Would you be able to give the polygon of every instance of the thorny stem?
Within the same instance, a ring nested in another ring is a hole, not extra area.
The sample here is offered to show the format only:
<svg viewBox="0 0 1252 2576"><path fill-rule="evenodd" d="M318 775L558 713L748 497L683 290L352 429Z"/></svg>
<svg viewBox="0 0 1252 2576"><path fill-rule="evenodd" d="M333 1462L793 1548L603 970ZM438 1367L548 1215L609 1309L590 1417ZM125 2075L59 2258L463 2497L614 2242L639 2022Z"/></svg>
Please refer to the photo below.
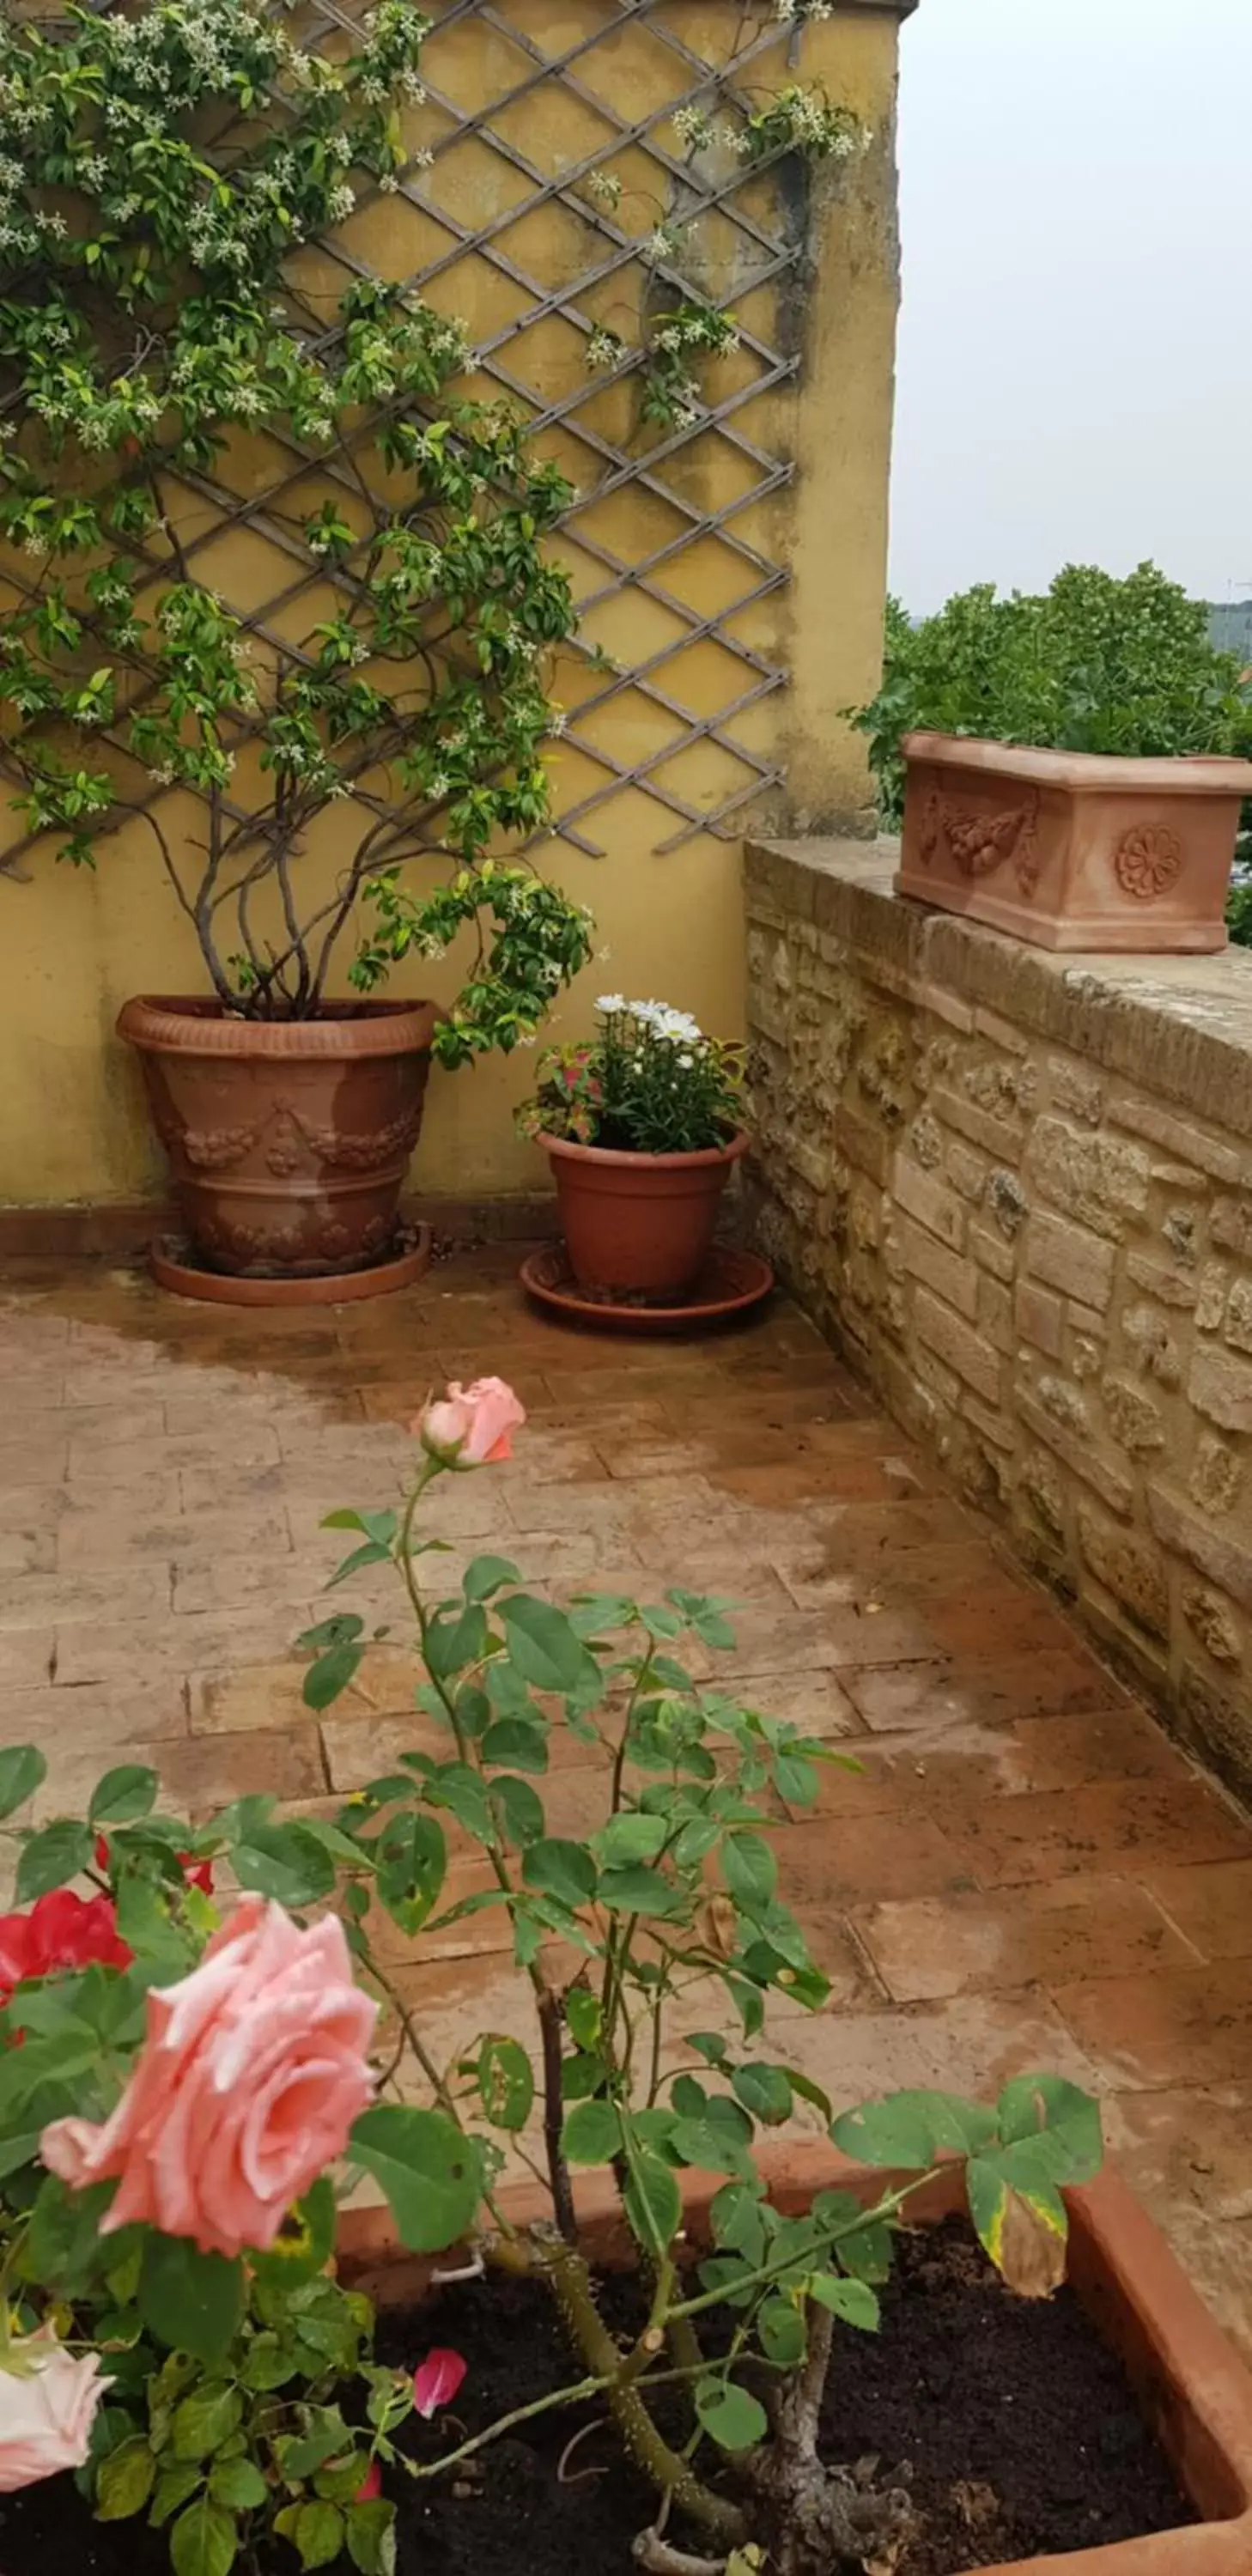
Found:
<svg viewBox="0 0 1252 2576"><path fill-rule="evenodd" d="M527 1970L535 1997L543 2044L545 2108L544 2121L549 2184L558 2226L567 2244L574 2245L577 2233L571 2182L561 2143L562 2106L559 2002L532 1961ZM417 1504L428 1483L441 1471L439 1462L430 1458L408 1497L397 1541L397 1554L424 1648L429 1620L412 1563L412 1535ZM461 1761L469 1763L472 1750L459 1720L454 1701L443 1680L430 1675L451 1726ZM509 1873L496 1847L487 1846L487 1857L500 1890L511 1896L516 1893Z"/></svg>

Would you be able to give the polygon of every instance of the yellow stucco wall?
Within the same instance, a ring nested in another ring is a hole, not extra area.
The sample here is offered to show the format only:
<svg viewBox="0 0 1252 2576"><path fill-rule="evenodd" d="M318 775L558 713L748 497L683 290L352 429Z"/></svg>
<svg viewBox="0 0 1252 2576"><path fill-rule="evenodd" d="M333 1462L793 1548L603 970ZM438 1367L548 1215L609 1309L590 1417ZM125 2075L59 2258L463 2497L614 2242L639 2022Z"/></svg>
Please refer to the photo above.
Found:
<svg viewBox="0 0 1252 2576"><path fill-rule="evenodd" d="M733 239L708 218L713 282L760 337L801 351L799 376L754 398L735 418L757 447L796 463L792 483L742 512L733 524L791 580L734 618L734 632L791 671L791 684L726 723L731 738L788 764L787 796L766 806L766 819L799 825L853 823L868 805L863 749L839 715L875 687L880 643L896 294L894 100L899 9L849 0L828 21L806 25L795 69L785 33L750 78L761 96L790 78L824 82L873 132L866 157L814 183L808 253L793 309L780 314L777 282L743 290ZM76 875L36 851L23 885L0 879L0 1203L127 1202L162 1195L163 1175L132 1062L112 1033L119 1006L134 991L201 991L204 970L142 826L102 841L95 876ZM603 957L561 1003L552 1034L578 1034L600 989L662 996L727 1034L743 1028L744 945L738 843L703 833L661 856L679 820L634 783L599 805L584 827L606 853L592 860L556 838L541 863L595 912ZM412 1179L419 1192L480 1196L538 1184L540 1158L513 1135L510 1111L534 1068L533 1055L446 1076L435 1070ZM579 63L582 86L629 118L648 116L680 80L675 56L652 40L647 17L611 28L611 0L505 0L519 37L551 55L603 23L605 36ZM484 106L534 64L469 16L432 35L425 60L437 106L416 111L415 142ZM585 722L589 750L553 745L558 812L605 783L594 749L629 767L684 729L637 690L625 689ZM584 598L607 580L579 533L634 562L683 525L665 500L630 483L579 513L557 544ZM478 131L439 156L425 180L431 202L471 228L526 197L532 189ZM551 82L497 123L545 173L612 142L591 107ZM450 247L435 218L394 197L357 210L343 237L357 255L387 274L408 276ZM527 309L526 296L471 246L430 284L431 301L461 314L478 342ZM579 216L557 199L521 216L502 244L516 266L552 289L587 265ZM579 337L557 312L524 328L508 346L511 369L544 402L588 384ZM682 620L631 586L589 613L586 630L623 666L634 666L680 630ZM689 645L665 666L665 689L698 719L732 703L745 686L745 668L710 637ZM579 419L642 453L627 387L604 391L544 440L588 496L599 471ZM748 588L741 564L707 534L668 560L669 592L708 615ZM273 552L260 538L232 531L198 566L233 605L256 606L280 589ZM743 488L743 459L711 430L669 459L670 488L712 510ZM739 0L659 0L651 15L711 62L742 40ZM704 738L658 772L689 803L712 810L737 784L733 752ZM633 266L582 305L628 339L645 272ZM571 655L552 684L572 715L600 682ZM333 808L301 866L310 881L331 880L337 823ZM395 977L396 993L454 990L452 961ZM715 396L752 381L755 365L743 351L703 380ZM172 836L196 827L195 805L167 797L161 819ZM656 178L622 149L612 165L643 192ZM762 220L777 212L774 176L760 180Z"/></svg>

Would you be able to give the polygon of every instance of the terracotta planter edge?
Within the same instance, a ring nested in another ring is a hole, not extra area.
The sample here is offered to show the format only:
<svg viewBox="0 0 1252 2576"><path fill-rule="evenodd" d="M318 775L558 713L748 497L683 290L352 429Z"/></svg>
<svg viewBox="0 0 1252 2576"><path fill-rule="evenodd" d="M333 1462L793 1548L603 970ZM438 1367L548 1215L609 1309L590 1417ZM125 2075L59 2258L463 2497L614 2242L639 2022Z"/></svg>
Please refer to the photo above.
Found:
<svg viewBox="0 0 1252 2576"><path fill-rule="evenodd" d="M1208 2518L1195 2526L1086 2550L1005 2563L968 2576L1252 2576L1252 2374L1203 2303L1155 2223L1111 2166L1089 2185L1065 2193L1071 2221L1070 2278L1087 2311L1124 2363L1139 2400L1193 2505ZM366 2290L381 2305L407 2305L426 2294L436 2271L456 2264L457 2253L418 2257L399 2245L389 2209L371 2206L342 2212L338 2238L341 2276ZM782 2209L802 2210L818 2190L837 2184L869 2202L904 2177L850 2165L830 2148L816 2143L766 2153L761 2162L773 2202ZM597 2175L579 2179L575 2196L585 2249L605 2268L625 2268L637 2257L610 2179ZM963 2169L956 2163L912 2204L913 2221L933 2223L964 2206ZM500 2195L507 2216L520 2228L550 2214L548 2198L536 2184L508 2185ZM697 2240L707 2229L708 2206L718 2185L711 2177L685 2192L685 2217Z"/></svg>

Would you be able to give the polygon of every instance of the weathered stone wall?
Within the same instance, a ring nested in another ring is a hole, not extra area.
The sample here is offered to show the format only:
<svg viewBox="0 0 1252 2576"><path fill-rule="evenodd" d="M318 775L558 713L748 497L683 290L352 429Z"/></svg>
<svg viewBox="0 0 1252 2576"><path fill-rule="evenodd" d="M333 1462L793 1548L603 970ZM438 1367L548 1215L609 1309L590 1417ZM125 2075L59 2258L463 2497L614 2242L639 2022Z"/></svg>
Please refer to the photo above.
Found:
<svg viewBox="0 0 1252 2576"><path fill-rule="evenodd" d="M757 1234L804 1302L901 1421L941 1455L966 1493L1004 1519L1022 1556L1072 1602L1097 1641L1153 1696L1177 1731L1246 1793L1252 1789L1252 957L1082 961L1052 957L894 897L889 845L819 842L750 847L747 868L756 1153L753 1181Z"/></svg>

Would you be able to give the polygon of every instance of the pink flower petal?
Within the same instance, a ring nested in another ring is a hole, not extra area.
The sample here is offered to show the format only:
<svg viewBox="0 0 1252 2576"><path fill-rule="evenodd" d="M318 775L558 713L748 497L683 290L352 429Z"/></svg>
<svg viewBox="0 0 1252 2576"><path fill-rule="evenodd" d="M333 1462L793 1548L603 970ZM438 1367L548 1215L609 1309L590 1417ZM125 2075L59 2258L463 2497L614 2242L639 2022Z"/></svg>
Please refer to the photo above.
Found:
<svg viewBox="0 0 1252 2576"><path fill-rule="evenodd" d="M467 2373L468 2364L460 2354L450 2349L436 2348L430 2352L414 2374L413 2391L415 2411L427 2420L455 2397Z"/></svg>

